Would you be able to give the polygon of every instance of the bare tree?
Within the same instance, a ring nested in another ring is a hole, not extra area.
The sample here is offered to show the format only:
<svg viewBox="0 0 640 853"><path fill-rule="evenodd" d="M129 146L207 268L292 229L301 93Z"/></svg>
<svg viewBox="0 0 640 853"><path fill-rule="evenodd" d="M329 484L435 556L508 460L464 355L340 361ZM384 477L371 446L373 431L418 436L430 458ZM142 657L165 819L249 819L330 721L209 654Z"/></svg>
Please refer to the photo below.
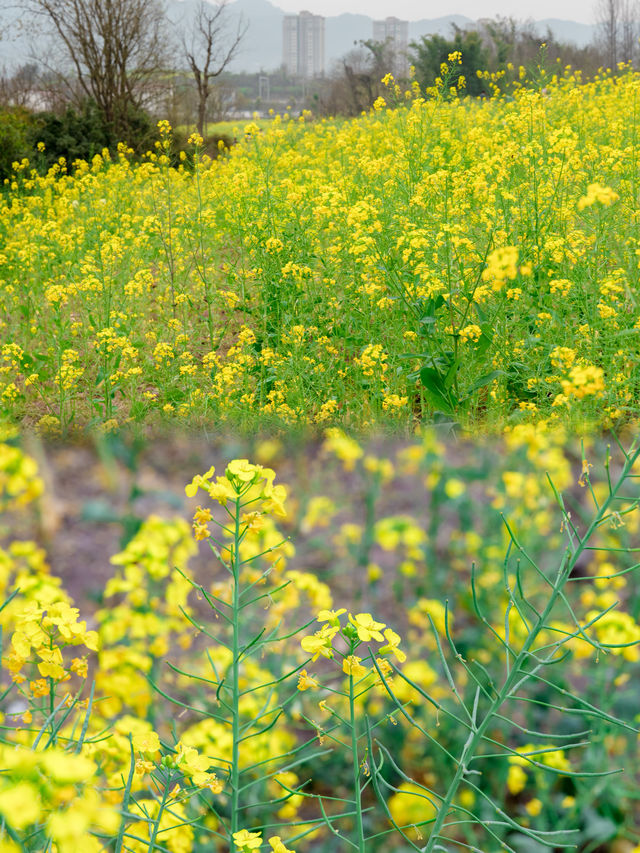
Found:
<svg viewBox="0 0 640 853"><path fill-rule="evenodd" d="M597 28L597 39L603 49L607 63L612 69L616 68L618 61L620 39L622 8L622 0L598 0L595 9Z"/></svg>
<svg viewBox="0 0 640 853"><path fill-rule="evenodd" d="M138 111L143 104L149 83L163 67L162 59L167 42L164 30L165 18L159 0L23 0L29 8L47 22L64 51L68 68L62 74L71 90L95 101L103 117L118 138L124 138L130 129L132 112Z"/></svg>
<svg viewBox="0 0 640 853"><path fill-rule="evenodd" d="M595 10L597 26L597 33L596 40L604 54L606 62L614 70L620 61L634 62L638 52L638 37L640 33L640 6L637 0L598 0Z"/></svg>
<svg viewBox="0 0 640 853"><path fill-rule="evenodd" d="M620 34L621 60L633 63L638 52L638 37L640 33L639 21L640 15L640 9L637 0L623 0L621 14L621 30Z"/></svg>
<svg viewBox="0 0 640 853"><path fill-rule="evenodd" d="M191 30L183 42L184 51L195 80L198 98L197 111L197 130L203 136L208 102L213 90L212 81L222 73L235 56L248 29L248 24L240 17L234 26L228 15L227 0L214 7L201 0L197 9Z"/></svg>
<svg viewBox="0 0 640 853"><path fill-rule="evenodd" d="M35 63L26 63L17 68L11 75L5 71L0 76L0 104L32 109L38 98L36 90L40 83L38 67Z"/></svg>
<svg viewBox="0 0 640 853"><path fill-rule="evenodd" d="M381 82L384 75L395 70L396 57L392 41L380 42L372 40L361 41L341 59L327 79L324 94L321 101L321 108L324 113L333 115L338 114L356 116L370 108L379 96L386 94L386 88Z"/></svg>

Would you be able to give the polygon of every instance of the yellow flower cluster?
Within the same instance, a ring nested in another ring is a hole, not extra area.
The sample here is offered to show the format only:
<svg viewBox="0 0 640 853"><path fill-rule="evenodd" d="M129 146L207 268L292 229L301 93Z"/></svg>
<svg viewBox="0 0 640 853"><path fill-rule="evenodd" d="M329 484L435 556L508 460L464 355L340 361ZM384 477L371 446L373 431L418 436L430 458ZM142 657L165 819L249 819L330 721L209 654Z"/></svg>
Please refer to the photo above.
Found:
<svg viewBox="0 0 640 853"><path fill-rule="evenodd" d="M459 337L465 342L469 342L476 343L480 338L482 331L480 327L476 324L469 324L459 330Z"/></svg>
<svg viewBox="0 0 640 853"><path fill-rule="evenodd" d="M233 839L236 850L244 852L261 849L263 841L262 833L254 832L244 829L233 834ZM295 851L286 847L282 841L280 836L272 836L267 840L273 853L295 853Z"/></svg>
<svg viewBox="0 0 640 853"><path fill-rule="evenodd" d="M72 671L83 677L87 675L86 663L80 658L76 658L65 667L63 647L83 645L87 650L98 651L98 632L87 630L86 622L78 619L79 611L64 602L58 602L46 608L40 608L34 605L26 605L16 620L16 629L11 639L10 652L4 662L16 683L23 684L28 678L24 671L37 671L39 678L29 683L33 695L48 695L50 690L47 679L57 682L69 680Z"/></svg>
<svg viewBox="0 0 640 853"><path fill-rule="evenodd" d="M4 441L0 441L0 510L4 510L21 507L36 499L43 492L43 483L38 474L37 464L33 458L27 455L20 449L12 446Z"/></svg>
<svg viewBox="0 0 640 853"><path fill-rule="evenodd" d="M401 640L399 635L383 623L375 621L370 613L348 614L346 625L342 626L340 618L347 611L343 608L336 610L323 610L318 613L317 621L324 623L319 631L302 639L301 647L315 662L320 656L333 659L335 651L333 644L334 638L340 633L351 641L355 649L359 644L373 641L384 644L377 650L380 655L393 654L401 664L406 660L406 655L399 647ZM343 670L346 674L360 677L368 671L359 662L363 659L351 654L343 657ZM308 675L303 681L303 686L299 685L299 689L308 689Z"/></svg>
<svg viewBox="0 0 640 853"><path fill-rule="evenodd" d="M229 502L239 501L243 507L252 506L252 512L259 513L272 514L282 518L286 517L284 502L286 498L286 488L281 485L274 485L275 473L272 469L250 463L245 459L238 459L229 463L223 476L219 476L213 481L215 467L210 468L205 474L195 476L190 484L185 487L185 492L188 497L194 497L199 488L224 507ZM204 523L205 514L200 509L196 514L196 533Z"/></svg>
<svg viewBox="0 0 640 853"><path fill-rule="evenodd" d="M140 715L144 715L152 700L152 690L145 676L152 670L155 660L167 654L174 642L178 648L187 649L192 644L193 627L189 619L191 609L187 599L191 588L190 582L182 575L172 570L173 565L187 568L189 559L197 552L188 523L182 519L167 520L151 514L123 551L110 558L117 571L105 586L104 596L109 606L98 611L100 640L99 669L96 678L97 685L106 697L100 708L106 718L131 708Z"/></svg>
<svg viewBox="0 0 640 853"><path fill-rule="evenodd" d="M104 802L92 784L97 768L94 762L82 755L75 755L58 748L36 751L19 745L13 746L1 744L0 749L0 761L4 770L0 777L0 816L15 830L24 832L45 823L47 833L60 853L76 853L80 848L88 853L98 853L104 848L98 836L102 833L115 837L121 820L116 808Z"/></svg>
<svg viewBox="0 0 640 853"><path fill-rule="evenodd" d="M491 284L492 290L502 290L507 280L514 280L518 274L518 248L513 246L507 246L495 250L490 253L487 259L487 264L485 269L482 273L482 280Z"/></svg>
<svg viewBox="0 0 640 853"><path fill-rule="evenodd" d="M355 363L361 366L364 375L370 377L382 377L388 368L387 361L388 357L380 344L369 344L363 351L361 355L355 359Z"/></svg>
<svg viewBox="0 0 640 853"><path fill-rule="evenodd" d="M357 461L363 457L364 452L358 443L353 439L348 436L341 430L337 428L330 428L326 433L326 437L324 445L324 450L340 459L346 471L354 470Z"/></svg>
<svg viewBox="0 0 640 853"><path fill-rule="evenodd" d="M605 389L604 374L603 369L591 364L583 364L574 366L569 372L568 380L562 380L562 387L565 397L574 397L581 399L587 396L601 396Z"/></svg>
<svg viewBox="0 0 640 853"><path fill-rule="evenodd" d="M600 184L596 182L588 185L586 195L580 198L577 204L578 211L582 211L586 208L598 203L608 206L619 199L619 195L611 188Z"/></svg>

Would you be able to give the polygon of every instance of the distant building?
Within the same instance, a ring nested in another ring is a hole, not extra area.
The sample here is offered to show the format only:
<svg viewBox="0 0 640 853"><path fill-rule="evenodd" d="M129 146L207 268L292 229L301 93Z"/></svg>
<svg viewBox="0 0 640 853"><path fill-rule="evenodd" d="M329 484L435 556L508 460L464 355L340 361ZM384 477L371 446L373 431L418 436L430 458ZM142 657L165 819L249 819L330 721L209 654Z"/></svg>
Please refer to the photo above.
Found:
<svg viewBox="0 0 640 853"><path fill-rule="evenodd" d="M396 65L398 71L405 72L408 68L407 54L409 37L409 22L392 16L382 20L373 22L373 41L379 42L388 43L393 53Z"/></svg>
<svg viewBox="0 0 640 853"><path fill-rule="evenodd" d="M283 22L283 64L287 72L292 75L308 78L323 75L325 70L325 18L303 10L297 15L285 15Z"/></svg>

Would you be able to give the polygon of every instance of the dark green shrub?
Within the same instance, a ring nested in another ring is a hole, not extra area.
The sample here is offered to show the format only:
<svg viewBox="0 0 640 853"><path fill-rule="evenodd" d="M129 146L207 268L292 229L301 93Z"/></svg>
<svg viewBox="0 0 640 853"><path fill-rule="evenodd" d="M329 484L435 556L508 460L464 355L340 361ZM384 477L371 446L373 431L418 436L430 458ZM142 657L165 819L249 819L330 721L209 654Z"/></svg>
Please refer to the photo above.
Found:
<svg viewBox="0 0 640 853"><path fill-rule="evenodd" d="M143 154L151 148L158 137L156 122L145 110L139 107L129 106L126 118L126 127L125 138L121 138L123 134L115 134L112 130L113 146L120 142L124 142L133 149L135 153L139 155Z"/></svg>
<svg viewBox="0 0 640 853"><path fill-rule="evenodd" d="M189 141L190 134L180 130L173 129L172 133L171 156L171 162L173 166L178 166L182 162L187 168L192 162L192 158L194 147ZM236 140L228 134L215 134L206 137L200 151L213 159L217 159L221 154L223 150L229 150ZM221 150L221 144L225 147Z"/></svg>
<svg viewBox="0 0 640 853"><path fill-rule="evenodd" d="M212 159L216 159L222 153L220 145L221 143L227 151L237 141L230 134L217 134L215 135L209 136L205 139L204 150Z"/></svg>
<svg viewBox="0 0 640 853"><path fill-rule="evenodd" d="M34 147L39 142L44 142L45 150L39 162L47 168L64 156L68 164L78 159L89 160L105 148L114 153L118 142L126 142L138 155L152 147L156 134L153 122L143 109L130 109L127 118L128 131L126 140L117 138L112 126L104 117L95 102L87 99L79 109L69 106L62 114L44 113L39 115L32 132L32 143Z"/></svg>
<svg viewBox="0 0 640 853"><path fill-rule="evenodd" d="M33 118L30 113L22 108L1 108L0 113L0 180L3 181L11 176L13 171L12 163L27 158L31 161L34 152L30 137Z"/></svg>
<svg viewBox="0 0 640 853"><path fill-rule="evenodd" d="M70 165L76 159L89 160L104 148L112 148L114 143L100 112L94 102L86 101L79 112L71 106L59 114L49 112L39 114L32 130L32 143L34 147L39 142L44 143L45 149L40 156L40 163L48 168L63 156Z"/></svg>

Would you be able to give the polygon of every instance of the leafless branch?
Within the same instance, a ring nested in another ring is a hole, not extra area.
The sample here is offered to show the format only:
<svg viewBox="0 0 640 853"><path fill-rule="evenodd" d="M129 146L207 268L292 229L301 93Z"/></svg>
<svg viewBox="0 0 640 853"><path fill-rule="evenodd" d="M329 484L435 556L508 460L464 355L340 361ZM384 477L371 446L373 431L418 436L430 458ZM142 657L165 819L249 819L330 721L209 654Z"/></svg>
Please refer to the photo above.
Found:
<svg viewBox="0 0 640 853"><path fill-rule="evenodd" d="M52 33L62 48L67 59L67 67L63 73L72 89L80 91L84 97L94 100L106 121L110 124L117 135L126 135L131 111L141 108L150 80L162 70L166 41L163 10L158 0L25 0L26 5Z"/></svg>
<svg viewBox="0 0 640 853"><path fill-rule="evenodd" d="M197 116L197 131L203 136L204 131L207 103L212 91L212 81L224 71L237 53L248 28L248 23L240 17L234 27L229 16L227 0L223 0L218 6L214 7L201 0L189 34L183 40L184 52L195 80L198 97Z"/></svg>

